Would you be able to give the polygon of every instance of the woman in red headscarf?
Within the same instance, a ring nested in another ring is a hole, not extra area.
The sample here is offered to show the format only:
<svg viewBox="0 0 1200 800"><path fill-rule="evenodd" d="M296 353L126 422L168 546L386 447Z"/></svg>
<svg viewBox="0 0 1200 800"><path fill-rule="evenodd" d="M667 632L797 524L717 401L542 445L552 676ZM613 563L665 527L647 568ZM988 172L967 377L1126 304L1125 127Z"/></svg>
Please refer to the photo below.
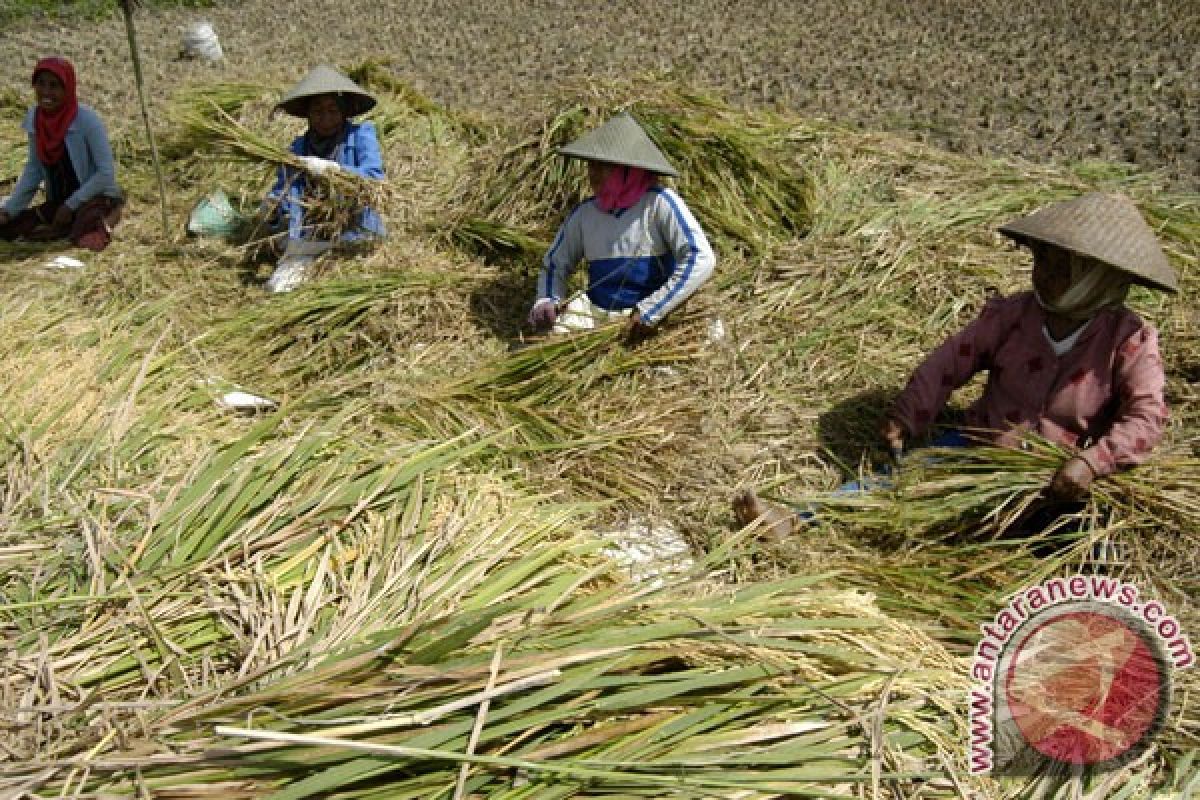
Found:
<svg viewBox="0 0 1200 800"><path fill-rule="evenodd" d="M0 210L0 239L11 241L19 237L34 240L69 239L73 244L95 251L101 251L110 241L112 227L119 221L123 199L115 178L115 168L110 143L104 125L94 110L77 102L75 70L67 60L57 57L41 59L34 68L32 80L37 103L27 114L23 124L29 138L29 153L24 169L10 196ZM34 207L33 201L40 187L44 192L43 203Z"/></svg>

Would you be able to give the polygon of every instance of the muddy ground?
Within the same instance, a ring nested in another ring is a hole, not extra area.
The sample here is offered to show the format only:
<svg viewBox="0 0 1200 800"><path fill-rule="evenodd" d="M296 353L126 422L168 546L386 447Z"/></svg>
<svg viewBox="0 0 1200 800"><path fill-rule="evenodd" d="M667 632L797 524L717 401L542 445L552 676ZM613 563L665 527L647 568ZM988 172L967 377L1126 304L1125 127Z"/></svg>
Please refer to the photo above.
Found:
<svg viewBox="0 0 1200 800"><path fill-rule="evenodd" d="M198 12L142 12L139 24L150 83L160 96L183 81L259 79L283 85L317 62L354 63L368 57L392 58L396 71L435 98L455 106L516 113L545 104L547 88L569 81L670 71L719 88L740 104L787 106L815 116L913 135L967 153L1018 155L1037 161L1090 158L1131 162L1144 169L1162 169L1173 184L1200 187L1200 3L1195 0L1051 0L1037 4L980 0L816 0L812 2L724 0L650 4L635 0L596 2L477 0L382 0L373 4L267 2L252 0L202 12L214 22L229 60L221 70L177 61L181 26ZM82 70L82 93L105 111L136 122L123 26L115 20L69 27L33 21L0 34L0 73L3 84L23 90L35 56L57 50L75 59Z"/></svg>

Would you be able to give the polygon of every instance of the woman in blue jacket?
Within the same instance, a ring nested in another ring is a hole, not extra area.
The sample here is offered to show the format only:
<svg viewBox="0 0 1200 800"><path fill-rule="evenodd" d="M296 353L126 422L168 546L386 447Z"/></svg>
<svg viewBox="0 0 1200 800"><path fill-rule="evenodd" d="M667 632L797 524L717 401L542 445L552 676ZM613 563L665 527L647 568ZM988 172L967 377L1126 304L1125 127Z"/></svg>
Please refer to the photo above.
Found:
<svg viewBox="0 0 1200 800"><path fill-rule="evenodd" d="M111 239L111 231L119 219L123 202L122 194L116 182L114 161L105 126L94 110L77 102L75 69L65 58L49 57L37 61L32 78L37 103L26 115L23 126L29 137L29 153L23 170L10 196L0 210L0 239L11 241L20 238L39 240L69 239L73 244L95 251L103 250ZM31 205L40 187L43 191L43 202L36 206Z"/></svg>
<svg viewBox="0 0 1200 800"><path fill-rule="evenodd" d="M384 224L378 212L368 207L357 210L350 226L336 232L336 242L328 239L329 233L316 221L306 218L305 200L312 192L321 190L319 178L332 172L345 171L368 179L383 180L385 175L380 146L373 122L353 122L351 118L370 110L377 103L370 94L331 67L318 66L284 96L275 108L308 121L308 130L292 142L290 149L304 164L303 170L282 165L266 201L272 230L286 237L282 257L267 284L268 290L276 292L290 291L302 283L313 260L336 244L368 243L384 236Z"/></svg>

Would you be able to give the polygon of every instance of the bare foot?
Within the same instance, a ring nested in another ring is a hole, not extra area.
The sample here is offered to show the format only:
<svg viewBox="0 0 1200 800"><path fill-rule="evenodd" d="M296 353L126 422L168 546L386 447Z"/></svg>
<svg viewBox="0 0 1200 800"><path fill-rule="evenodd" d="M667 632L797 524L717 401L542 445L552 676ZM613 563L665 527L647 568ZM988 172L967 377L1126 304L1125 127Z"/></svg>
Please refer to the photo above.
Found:
<svg viewBox="0 0 1200 800"><path fill-rule="evenodd" d="M757 521L766 535L776 539L784 539L792 532L796 521L794 516L790 511L765 503L752 491L747 489L739 492L732 498L732 506L735 517L740 527L745 527Z"/></svg>

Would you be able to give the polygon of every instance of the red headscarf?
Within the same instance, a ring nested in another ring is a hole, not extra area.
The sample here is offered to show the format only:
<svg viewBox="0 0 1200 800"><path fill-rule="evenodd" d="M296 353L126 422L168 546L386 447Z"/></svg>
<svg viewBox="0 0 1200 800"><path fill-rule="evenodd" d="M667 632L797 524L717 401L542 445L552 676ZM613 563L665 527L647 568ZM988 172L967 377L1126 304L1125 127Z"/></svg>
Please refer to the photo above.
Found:
<svg viewBox="0 0 1200 800"><path fill-rule="evenodd" d="M615 164L597 193L596 204L602 211L609 212L623 210L634 205L654 183L656 175L640 168Z"/></svg>
<svg viewBox="0 0 1200 800"><path fill-rule="evenodd" d="M65 137L68 128L77 115L78 109L75 72L70 62L60 57L48 57L38 61L33 72L34 81L39 72L46 71L56 76L62 83L65 89L64 100L57 110L49 113L39 106L36 110L34 124L37 156L43 164L55 164L62 158L65 151Z"/></svg>

